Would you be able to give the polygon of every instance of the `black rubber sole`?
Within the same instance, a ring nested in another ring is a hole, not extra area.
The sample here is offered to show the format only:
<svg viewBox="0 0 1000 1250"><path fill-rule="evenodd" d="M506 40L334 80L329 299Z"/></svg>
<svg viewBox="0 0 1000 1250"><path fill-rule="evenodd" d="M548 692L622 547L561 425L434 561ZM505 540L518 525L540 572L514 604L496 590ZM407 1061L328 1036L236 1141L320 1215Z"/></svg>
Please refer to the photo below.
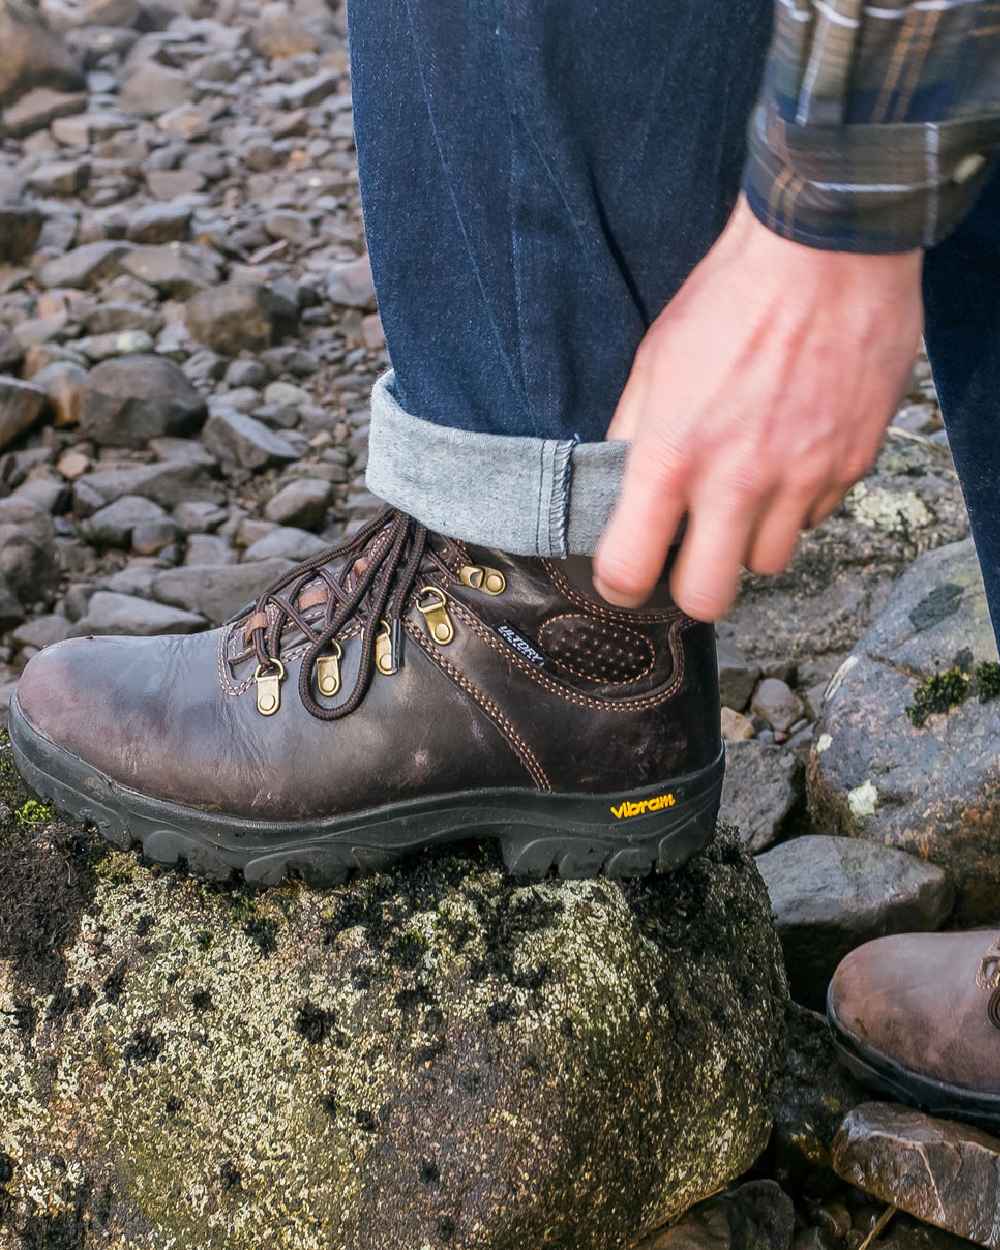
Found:
<svg viewBox="0 0 1000 1250"><path fill-rule="evenodd" d="M850 1035L840 1023L830 1002L828 1013L838 1058L853 1077L868 1088L894 1102L900 1102L939 1118L963 1121L995 1133L1000 1131L1000 1095L973 1094L966 1090L910 1071L888 1057L865 1046Z"/></svg>
<svg viewBox="0 0 1000 1250"><path fill-rule="evenodd" d="M241 874L249 884L268 885L293 876L319 886L341 883L354 873L379 870L422 848L475 838L499 840L507 869L517 876L540 881L553 870L565 878L633 878L678 869L707 844L715 831L725 765L724 754L704 770L635 791L604 795L550 794L510 789L481 789L391 805L313 822L261 823L151 798L121 785L40 734L25 717L15 696L10 705L9 728L15 764L27 784L64 814L96 826L104 838L122 850L137 844L152 862L185 865L192 873L225 881Z"/></svg>

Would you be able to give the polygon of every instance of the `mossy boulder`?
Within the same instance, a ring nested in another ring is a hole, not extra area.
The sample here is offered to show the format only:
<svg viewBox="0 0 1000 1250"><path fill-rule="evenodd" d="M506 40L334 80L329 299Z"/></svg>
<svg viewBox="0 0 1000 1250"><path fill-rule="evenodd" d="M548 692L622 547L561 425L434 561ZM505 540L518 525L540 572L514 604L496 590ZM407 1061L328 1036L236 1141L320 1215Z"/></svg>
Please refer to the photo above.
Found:
<svg viewBox="0 0 1000 1250"><path fill-rule="evenodd" d="M293 884L260 895L211 887L106 847L25 800L0 739L0 1246L5 1250L224 1250L618 1250L677 1216L745 1170L768 1142L771 1086L781 1068L785 984L763 884L738 842L723 836L677 876L622 886L606 882L512 883L488 849L455 850L321 894Z"/></svg>
<svg viewBox="0 0 1000 1250"><path fill-rule="evenodd" d="M807 770L809 806L819 830L865 838L919 856L946 869L957 887L956 921L967 926L1000 922L1000 774L996 746L1000 732L1000 684L997 680L997 650L980 571L971 539L923 554L898 581L887 607L835 676L827 692Z"/></svg>

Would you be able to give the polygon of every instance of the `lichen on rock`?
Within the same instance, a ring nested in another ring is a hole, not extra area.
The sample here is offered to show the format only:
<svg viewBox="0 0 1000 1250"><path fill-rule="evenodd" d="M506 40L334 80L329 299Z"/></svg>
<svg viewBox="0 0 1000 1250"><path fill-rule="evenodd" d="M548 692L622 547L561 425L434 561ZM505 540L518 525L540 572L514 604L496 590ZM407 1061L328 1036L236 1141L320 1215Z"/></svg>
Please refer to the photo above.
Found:
<svg viewBox="0 0 1000 1250"><path fill-rule="evenodd" d="M769 1090L781 1063L785 985L762 882L744 852L725 835L676 876L620 886L606 881L516 883L484 847L439 854L322 894L293 884L258 895L211 887L100 845L70 825L20 823L12 814L25 800L0 744L0 1246L7 1250L55 1244L184 1250L375 1250L521 1250L523 1246L608 1250L666 1223L743 1171L765 1145L770 1127Z"/></svg>

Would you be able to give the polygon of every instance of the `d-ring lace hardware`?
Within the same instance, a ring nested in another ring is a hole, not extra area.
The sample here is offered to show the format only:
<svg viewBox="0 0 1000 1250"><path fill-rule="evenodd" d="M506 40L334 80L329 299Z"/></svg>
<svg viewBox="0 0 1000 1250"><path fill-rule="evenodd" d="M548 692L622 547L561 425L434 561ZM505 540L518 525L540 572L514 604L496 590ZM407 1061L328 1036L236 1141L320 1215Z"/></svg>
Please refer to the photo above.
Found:
<svg viewBox="0 0 1000 1250"><path fill-rule="evenodd" d="M441 589L435 586L423 586L418 593L417 609L424 617L431 639L442 646L450 644L454 637L454 626L447 610L447 597Z"/></svg>
<svg viewBox="0 0 1000 1250"><path fill-rule="evenodd" d="M375 658L376 666L382 675L391 676L398 672L401 647L401 627L398 618L391 624L383 618L381 622L375 643Z"/></svg>
<svg viewBox="0 0 1000 1250"><path fill-rule="evenodd" d="M280 686L285 677L285 669L281 660L271 659L268 665L258 664L255 674L255 679L257 690L257 709L262 716L273 716L280 708Z"/></svg>
<svg viewBox="0 0 1000 1250"><path fill-rule="evenodd" d="M507 585L505 576L500 570L484 566L464 565L458 571L459 580L467 586L493 596L503 595Z"/></svg>
<svg viewBox="0 0 1000 1250"><path fill-rule="evenodd" d="M317 685L320 693L327 697L333 697L339 692L341 684L340 665L342 657L342 648L336 640L332 640L332 650L330 654L321 656L316 660Z"/></svg>

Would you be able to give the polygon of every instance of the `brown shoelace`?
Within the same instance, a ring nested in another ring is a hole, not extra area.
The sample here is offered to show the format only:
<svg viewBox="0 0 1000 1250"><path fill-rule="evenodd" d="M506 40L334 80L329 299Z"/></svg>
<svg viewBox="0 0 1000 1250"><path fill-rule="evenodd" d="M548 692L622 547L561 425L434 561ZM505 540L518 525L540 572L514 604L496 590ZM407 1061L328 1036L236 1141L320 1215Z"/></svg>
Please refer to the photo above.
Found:
<svg viewBox="0 0 1000 1250"><path fill-rule="evenodd" d="M374 672L376 634L388 630L394 669L401 663L402 616L419 575L424 558L428 555L444 569L444 563L429 549L427 529L403 513L388 507L346 542L330 548L290 571L259 596L249 622L250 636L258 664L257 677L277 676L279 682L285 671L280 659L281 636L286 625L294 624L309 642L299 672L298 693L306 711L321 721L335 721L352 713L365 698ZM334 708L321 704L313 693L314 673L321 661L332 654L339 660L338 634L362 610L365 616L360 664L354 686L347 699ZM326 594L311 592L311 603L326 602L322 623L308 623L300 599L309 584L322 581ZM329 565L340 558L348 561L343 583L334 576ZM273 623L267 611L273 607L276 613ZM373 540L384 532L383 540L376 545Z"/></svg>

